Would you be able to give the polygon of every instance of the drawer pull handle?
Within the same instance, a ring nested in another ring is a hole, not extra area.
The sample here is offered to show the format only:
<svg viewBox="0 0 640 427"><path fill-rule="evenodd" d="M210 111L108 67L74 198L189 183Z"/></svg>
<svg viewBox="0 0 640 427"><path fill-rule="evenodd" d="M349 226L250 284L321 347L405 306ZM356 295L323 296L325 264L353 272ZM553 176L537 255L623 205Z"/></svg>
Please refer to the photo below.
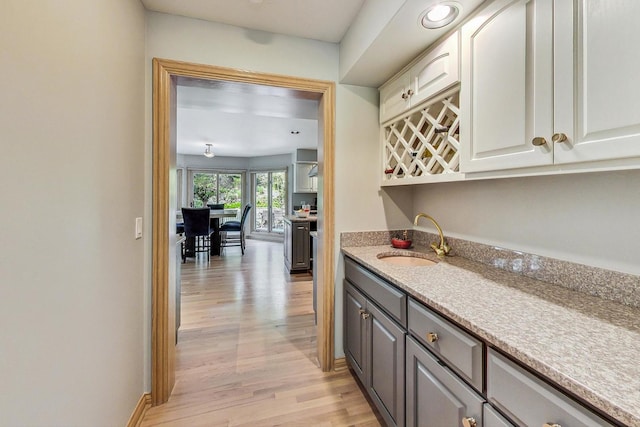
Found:
<svg viewBox="0 0 640 427"><path fill-rule="evenodd" d="M555 143L561 143L567 141L568 139L567 135L563 133L555 133L552 137L552 141Z"/></svg>
<svg viewBox="0 0 640 427"><path fill-rule="evenodd" d="M556 423L546 423L542 426L545 427L561 427L561 425Z"/></svg>
<svg viewBox="0 0 640 427"><path fill-rule="evenodd" d="M545 138L541 137L535 137L534 139L533 137L532 144L535 146L542 146L547 144L547 142Z"/></svg>
<svg viewBox="0 0 640 427"><path fill-rule="evenodd" d="M477 427L477 423L475 419L472 417L463 417L462 420L463 427Z"/></svg>
<svg viewBox="0 0 640 427"><path fill-rule="evenodd" d="M437 333L433 332L429 332L428 334L427 332L427 340L429 343L433 343L437 341L438 341L439 337L438 337Z"/></svg>

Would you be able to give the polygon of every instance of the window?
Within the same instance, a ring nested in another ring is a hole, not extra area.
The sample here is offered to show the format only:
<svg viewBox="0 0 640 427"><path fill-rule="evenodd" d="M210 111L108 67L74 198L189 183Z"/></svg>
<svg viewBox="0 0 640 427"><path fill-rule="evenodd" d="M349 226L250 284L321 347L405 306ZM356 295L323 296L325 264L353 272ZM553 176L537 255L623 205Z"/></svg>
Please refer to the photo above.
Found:
<svg viewBox="0 0 640 427"><path fill-rule="evenodd" d="M243 203L242 193L243 185L243 172L225 172L197 170L189 170L191 186L190 184L190 206L197 207L206 207L207 204L215 204L224 203L226 209L239 209L240 215Z"/></svg>

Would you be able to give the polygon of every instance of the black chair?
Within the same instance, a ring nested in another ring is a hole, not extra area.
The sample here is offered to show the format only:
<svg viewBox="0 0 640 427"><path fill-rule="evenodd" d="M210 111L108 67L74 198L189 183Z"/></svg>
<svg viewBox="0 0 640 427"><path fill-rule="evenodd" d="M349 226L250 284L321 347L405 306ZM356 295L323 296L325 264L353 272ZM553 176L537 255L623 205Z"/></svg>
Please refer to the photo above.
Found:
<svg viewBox="0 0 640 427"><path fill-rule="evenodd" d="M224 208L224 203L215 204L209 203L206 205L212 210L223 210ZM216 221L220 222L220 219L212 218L210 220L210 226L212 230L217 226L214 224Z"/></svg>
<svg viewBox="0 0 640 427"><path fill-rule="evenodd" d="M206 252L209 259L210 255L210 236L211 232L210 223L210 209L208 208L182 208L182 212L184 224L184 231L186 239L186 244L183 249L182 258L184 263L189 255L195 257L198 252Z"/></svg>
<svg viewBox="0 0 640 427"><path fill-rule="evenodd" d="M244 255L245 247L245 239L244 226L249 212L252 206L248 203L243 210L242 216L240 221L228 221L221 225L220 229L222 236L221 247L240 246L241 248L242 255ZM238 236L229 237L228 232L237 232Z"/></svg>

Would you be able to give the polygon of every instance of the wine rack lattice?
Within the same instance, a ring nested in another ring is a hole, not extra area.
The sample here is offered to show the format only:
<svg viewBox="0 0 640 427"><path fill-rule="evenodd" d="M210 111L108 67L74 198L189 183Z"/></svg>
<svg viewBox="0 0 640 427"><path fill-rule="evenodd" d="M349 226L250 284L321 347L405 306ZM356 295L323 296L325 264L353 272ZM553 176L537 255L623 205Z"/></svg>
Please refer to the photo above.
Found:
<svg viewBox="0 0 640 427"><path fill-rule="evenodd" d="M384 127L383 135L384 180L389 180L459 172L459 91L456 91L411 113Z"/></svg>

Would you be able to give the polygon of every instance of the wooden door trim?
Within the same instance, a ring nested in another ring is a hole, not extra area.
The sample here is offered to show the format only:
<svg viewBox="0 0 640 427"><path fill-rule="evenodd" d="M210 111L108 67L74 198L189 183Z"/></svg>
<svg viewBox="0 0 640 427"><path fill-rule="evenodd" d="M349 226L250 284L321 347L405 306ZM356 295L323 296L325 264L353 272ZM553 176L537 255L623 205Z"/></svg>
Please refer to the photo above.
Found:
<svg viewBox="0 0 640 427"><path fill-rule="evenodd" d="M175 359L175 343L173 339L173 329L169 324L170 298L169 291L169 246L170 242L169 217L169 187L171 112L171 89L176 87L176 77L183 77L275 86L315 94L320 102L321 138L319 142L319 174L323 182L322 191L319 195L321 220L318 225L321 238L319 249L322 265L318 275L318 360L323 371L333 370L334 366L334 162L335 112L335 82L270 74L170 60L153 58L153 142L152 167L153 171L152 208L152 299L151 394L153 404L157 405L167 401L174 385L173 370Z"/></svg>

